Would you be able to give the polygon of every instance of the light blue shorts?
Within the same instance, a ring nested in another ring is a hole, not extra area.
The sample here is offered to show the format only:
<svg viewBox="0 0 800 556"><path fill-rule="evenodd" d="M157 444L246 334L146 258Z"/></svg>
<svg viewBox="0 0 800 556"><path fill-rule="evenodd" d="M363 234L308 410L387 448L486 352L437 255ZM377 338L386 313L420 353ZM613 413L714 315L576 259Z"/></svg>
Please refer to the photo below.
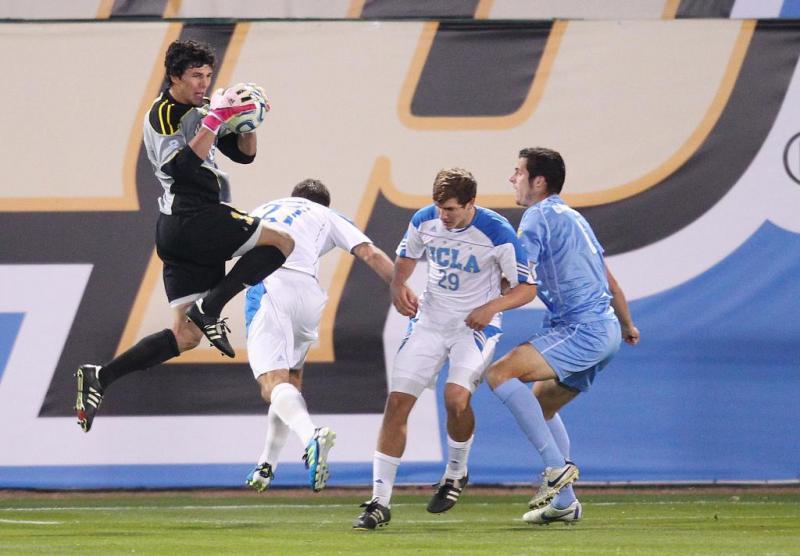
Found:
<svg viewBox="0 0 800 556"><path fill-rule="evenodd" d="M621 332L618 320L614 318L586 323L570 324L560 324L544 329L532 337L529 341L540 353L557 374L560 383L570 389L585 393L593 383L596 373L603 369L618 351L621 343Z"/></svg>

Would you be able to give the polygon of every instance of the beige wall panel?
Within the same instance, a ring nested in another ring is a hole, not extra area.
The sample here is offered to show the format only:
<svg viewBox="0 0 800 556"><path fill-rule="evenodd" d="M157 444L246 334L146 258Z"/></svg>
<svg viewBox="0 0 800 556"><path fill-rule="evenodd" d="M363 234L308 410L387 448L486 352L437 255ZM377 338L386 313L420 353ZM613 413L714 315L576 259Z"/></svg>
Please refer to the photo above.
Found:
<svg viewBox="0 0 800 556"><path fill-rule="evenodd" d="M593 22L571 22L563 39L550 78L539 106L531 119L527 143L552 144L564 154L568 169L567 192L584 193L612 188L637 180L660 166L679 150L701 124L712 106L733 52L742 24L737 21L655 20L651 21Z"/></svg>
<svg viewBox="0 0 800 556"><path fill-rule="evenodd" d="M141 109L156 61L161 58L162 43L169 24L97 23L99 24L0 25L2 40L22 56L3 56L0 67L4 80L0 93L0 102L7 108L4 117L6 130L13 130L13 141L5 141L0 152L0 164L7 176L0 191L0 203L8 204L21 197L45 199L49 197L102 198L122 198L124 188L123 168L129 149L135 156L141 139ZM25 109L14 110L20 104L14 99L24 99Z"/></svg>
<svg viewBox="0 0 800 556"><path fill-rule="evenodd" d="M191 18L200 17L259 18L346 18L352 0L226 0L183 0L180 4L177 17Z"/></svg>
<svg viewBox="0 0 800 556"><path fill-rule="evenodd" d="M569 19L588 19L592 18L605 19L635 19L658 18L662 16L667 0L492 0L489 17L495 19Z"/></svg>
<svg viewBox="0 0 800 556"><path fill-rule="evenodd" d="M101 0L0 0L0 17L15 19L92 19L96 17L101 4Z"/></svg>
<svg viewBox="0 0 800 556"><path fill-rule="evenodd" d="M403 193L420 196L419 205L427 198L433 173L443 166L461 165L474 171L484 195L510 194L506 180L518 147L531 144L549 144L564 151L569 169L568 191L575 193L614 188L645 176L672 158L703 122L719 89L743 23L736 21L573 22L568 25L541 99L528 119L517 125L496 129L465 129L464 120L454 119L449 129L421 130L405 127L398 116L399 100L423 26L419 23L345 23L252 24L232 79L248 79L263 83L275 106L259 136L268 146L268 156L279 163L261 161L251 167L233 169L239 204L255 205L263 200L262 190L280 195L302 176L315 175L349 191L345 199L336 200L347 213L356 209L376 156L385 155L391 159L394 185Z"/></svg>

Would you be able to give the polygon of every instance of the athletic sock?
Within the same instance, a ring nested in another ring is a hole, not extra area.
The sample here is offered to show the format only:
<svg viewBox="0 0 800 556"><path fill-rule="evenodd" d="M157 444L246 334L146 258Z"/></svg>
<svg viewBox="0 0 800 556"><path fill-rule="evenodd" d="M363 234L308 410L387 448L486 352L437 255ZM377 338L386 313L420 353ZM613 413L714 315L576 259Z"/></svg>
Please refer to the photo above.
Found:
<svg viewBox="0 0 800 556"><path fill-rule="evenodd" d="M546 423L559 449L566 460L570 460L570 438L558 412ZM576 499L572 483L563 488L556 496L551 504L558 509L565 509Z"/></svg>
<svg viewBox="0 0 800 556"><path fill-rule="evenodd" d="M274 409L274 405L271 405L268 414L268 423L264 446L262 453L258 460L258 464L268 463L272 466L273 472L277 467L278 461L282 450L286 443L290 429L286 423L279 417Z"/></svg>
<svg viewBox="0 0 800 556"><path fill-rule="evenodd" d="M527 387L518 378L512 378L495 389L494 393L512 413L520 427L531 443L541 454L545 467L560 467L565 465L565 459L562 455L544 419L540 404Z"/></svg>
<svg viewBox="0 0 800 556"><path fill-rule="evenodd" d="M98 377L101 386L105 389L112 383L123 376L136 371L144 370L157 365L180 354L176 338L170 329L165 329L161 331L143 338L133 346L102 367Z"/></svg>
<svg viewBox="0 0 800 556"><path fill-rule="evenodd" d="M447 479L462 479L467 472L467 464L470 450L474 439L474 435L465 441L461 442L453 440L448 434L447 442L448 446L448 461L444 476Z"/></svg>
<svg viewBox="0 0 800 556"><path fill-rule="evenodd" d="M372 498L377 499L379 504L389 507L397 472L401 459L397 457L393 457L376 451L373 458L373 493Z"/></svg>
<svg viewBox="0 0 800 556"><path fill-rule="evenodd" d="M298 435L304 446L307 445L314 435L315 427L308 413L306 404L301 394L294 385L287 383L280 383L272 389L270 412L274 411L275 415L281 419L294 433Z"/></svg>
<svg viewBox="0 0 800 556"><path fill-rule="evenodd" d="M286 258L278 248L273 246L257 246L240 257L231 270L203 299L203 311L208 315L219 316L223 308L232 298L246 287L255 285L279 268L285 262Z"/></svg>

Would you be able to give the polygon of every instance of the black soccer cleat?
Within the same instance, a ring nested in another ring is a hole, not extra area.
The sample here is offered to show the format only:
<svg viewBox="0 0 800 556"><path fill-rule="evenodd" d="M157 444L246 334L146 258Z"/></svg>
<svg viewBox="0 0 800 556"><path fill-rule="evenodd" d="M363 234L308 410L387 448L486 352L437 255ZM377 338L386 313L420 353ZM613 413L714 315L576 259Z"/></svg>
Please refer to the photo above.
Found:
<svg viewBox="0 0 800 556"><path fill-rule="evenodd" d="M189 320L196 324L200 330L210 342L212 346L216 348L225 355L231 358L235 357L235 352L227 338L227 334L230 330L226 322L227 318L223 318L206 314L203 310L202 305L203 299L199 299L189 308L186 314Z"/></svg>
<svg viewBox="0 0 800 556"><path fill-rule="evenodd" d="M377 498L360 505L364 510L353 523L353 529L358 530L373 530L388 525L391 518L391 513L389 508L378 503Z"/></svg>
<svg viewBox="0 0 800 556"><path fill-rule="evenodd" d="M80 366L75 374L77 381L77 398L75 406L79 425L84 432L89 432L92 426L93 420L102 400L103 395L103 391L98 378L98 374L102 367L98 365L86 364Z"/></svg>
<svg viewBox="0 0 800 556"><path fill-rule="evenodd" d="M468 475L466 474L460 479L444 479L435 485L436 490L427 507L428 513L442 513L447 511L454 507L468 482Z"/></svg>

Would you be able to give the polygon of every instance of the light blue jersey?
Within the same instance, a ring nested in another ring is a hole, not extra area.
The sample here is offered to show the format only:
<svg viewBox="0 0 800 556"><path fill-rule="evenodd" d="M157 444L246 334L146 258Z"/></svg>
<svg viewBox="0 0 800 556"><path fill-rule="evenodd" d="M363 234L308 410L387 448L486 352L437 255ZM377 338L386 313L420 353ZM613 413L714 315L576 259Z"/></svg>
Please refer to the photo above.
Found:
<svg viewBox="0 0 800 556"><path fill-rule="evenodd" d="M523 215L518 234L533 270L538 296L546 306L553 325L583 323L616 318L610 303L611 297L607 280L602 248L587 221L578 212L571 208L557 195L552 195L527 209Z"/></svg>

